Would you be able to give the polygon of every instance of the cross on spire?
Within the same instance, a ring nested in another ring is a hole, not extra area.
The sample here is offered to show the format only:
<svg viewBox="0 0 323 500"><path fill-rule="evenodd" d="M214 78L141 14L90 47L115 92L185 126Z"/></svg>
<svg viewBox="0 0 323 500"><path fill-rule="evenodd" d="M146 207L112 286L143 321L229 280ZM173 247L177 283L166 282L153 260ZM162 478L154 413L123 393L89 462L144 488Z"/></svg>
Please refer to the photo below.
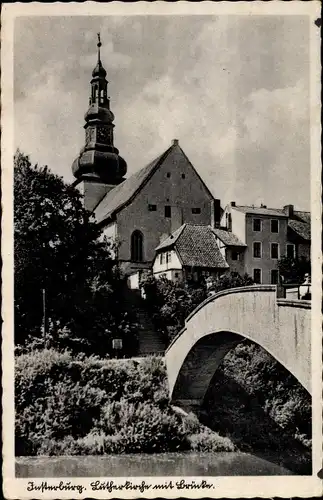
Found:
<svg viewBox="0 0 323 500"><path fill-rule="evenodd" d="M99 64L101 62L100 59L100 48L102 45L100 36L100 32L97 33L98 41L97 45L98 49L98 60Z"/></svg>

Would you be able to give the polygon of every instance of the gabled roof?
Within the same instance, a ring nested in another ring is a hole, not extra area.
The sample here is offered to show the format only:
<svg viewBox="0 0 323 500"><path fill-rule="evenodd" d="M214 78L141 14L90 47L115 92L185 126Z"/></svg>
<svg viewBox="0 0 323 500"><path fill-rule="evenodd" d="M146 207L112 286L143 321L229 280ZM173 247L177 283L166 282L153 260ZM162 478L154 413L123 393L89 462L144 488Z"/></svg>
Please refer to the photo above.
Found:
<svg viewBox="0 0 323 500"><path fill-rule="evenodd" d="M181 227L176 230L169 236L159 244L157 248L154 250L158 251L161 250L165 248L169 248L170 246L174 245L177 240L183 231L185 227L188 224L183 224Z"/></svg>
<svg viewBox="0 0 323 500"><path fill-rule="evenodd" d="M106 194L97 206L94 212L97 222L99 223L112 216L126 205L131 202L134 197L144 186L160 166L169 160L172 164L170 153L174 151L174 149L178 149L195 171L201 181L212 198L214 197L187 157L176 141L175 140L171 147L169 148L161 155L146 166L131 176ZM174 167L170 163L169 168Z"/></svg>
<svg viewBox="0 0 323 500"><path fill-rule="evenodd" d="M305 240L310 241L311 239L311 216L310 212L300 211L294 211L293 216L288 221L288 227L300 237Z"/></svg>
<svg viewBox="0 0 323 500"><path fill-rule="evenodd" d="M224 269L229 267L222 255L216 243L215 236L210 226L184 224L156 248L156 251L159 252L168 248L175 248L179 255L183 266L194 267L219 268Z"/></svg>
<svg viewBox="0 0 323 500"><path fill-rule="evenodd" d="M234 205L236 206L231 206L232 209L238 210L238 211L246 214L261 215L265 215L279 217L284 217L286 218L287 216L282 209L269 208L265 207L246 206L238 205Z"/></svg>
<svg viewBox="0 0 323 500"><path fill-rule="evenodd" d="M132 198L150 177L152 174L165 159L170 152L173 146L172 145L169 149L146 166L131 176L106 194L95 210L95 215L98 222L99 222L111 216L115 212L121 208L132 199Z"/></svg>
<svg viewBox="0 0 323 500"><path fill-rule="evenodd" d="M212 230L215 235L226 245L229 246L233 246L246 247L247 245L240 240L239 239L235 234L230 231L223 229L217 228L213 228Z"/></svg>
<svg viewBox="0 0 323 500"><path fill-rule="evenodd" d="M310 224L292 219L288 221L288 227L292 229L297 235L306 240L311 240L311 229Z"/></svg>

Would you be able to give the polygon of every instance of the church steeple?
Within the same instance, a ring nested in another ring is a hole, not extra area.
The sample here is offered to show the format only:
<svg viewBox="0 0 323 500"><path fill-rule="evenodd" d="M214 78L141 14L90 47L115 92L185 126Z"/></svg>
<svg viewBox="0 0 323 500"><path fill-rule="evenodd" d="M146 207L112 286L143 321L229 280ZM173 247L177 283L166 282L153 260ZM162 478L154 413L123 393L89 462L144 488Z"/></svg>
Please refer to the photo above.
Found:
<svg viewBox="0 0 323 500"><path fill-rule="evenodd" d="M72 167L73 174L76 178L78 183L83 180L103 183L109 185L110 189L121 182L127 170L127 166L125 161L119 154L119 150L114 147L113 128L114 130L114 116L110 109L110 100L107 92L108 82L106 78L107 73L102 64L100 50L102 45L99 32L98 34L97 53L97 63L92 73L92 78L90 82L91 90L89 101L89 107L85 115L85 145L80 154L74 161Z"/></svg>

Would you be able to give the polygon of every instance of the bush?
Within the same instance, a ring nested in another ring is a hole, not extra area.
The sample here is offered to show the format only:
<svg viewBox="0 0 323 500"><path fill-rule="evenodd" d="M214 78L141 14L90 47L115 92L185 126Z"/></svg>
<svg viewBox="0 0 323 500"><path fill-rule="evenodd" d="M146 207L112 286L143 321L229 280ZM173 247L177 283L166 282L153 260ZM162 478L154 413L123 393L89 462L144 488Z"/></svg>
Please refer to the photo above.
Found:
<svg viewBox="0 0 323 500"><path fill-rule="evenodd" d="M223 451L235 451L235 447L230 439L226 437L222 437L215 433L210 432L208 429L197 434L190 435L188 439L190 443L192 450L197 452L204 451L212 452Z"/></svg>
<svg viewBox="0 0 323 500"><path fill-rule="evenodd" d="M16 455L98 454L111 453L163 452L186 450L196 447L196 437L191 442L189 437L191 433L198 434L203 427L191 416L187 418L177 414L169 404L165 366L161 358L151 357L139 362L132 360L104 360L94 356L88 357L83 355L73 356L69 351L59 352L51 349L19 355L16 359L15 395L16 409ZM223 447L223 438L215 435L213 445ZM203 450L203 441L209 450L210 443L200 438L199 446Z"/></svg>
<svg viewBox="0 0 323 500"><path fill-rule="evenodd" d="M249 341L245 340L227 354L212 381L205 398L206 424L222 434L227 435L236 443L239 448L246 450L269 450L282 451L286 450L286 445L300 454L311 449L311 397L293 376L262 348Z"/></svg>
<svg viewBox="0 0 323 500"><path fill-rule="evenodd" d="M186 283L174 283L165 278L156 279L152 276L147 276L141 285L144 290L146 299L146 306L149 310L155 323L157 329L161 330L169 342L174 338L184 325L185 319L206 297L206 290L204 286L195 287Z"/></svg>
<svg viewBox="0 0 323 500"><path fill-rule="evenodd" d="M242 287L247 286L254 284L253 280L247 273L242 276L236 272L229 272L231 273L226 273L220 277L214 279L212 283L208 287L208 292L212 292L216 293L226 289Z"/></svg>

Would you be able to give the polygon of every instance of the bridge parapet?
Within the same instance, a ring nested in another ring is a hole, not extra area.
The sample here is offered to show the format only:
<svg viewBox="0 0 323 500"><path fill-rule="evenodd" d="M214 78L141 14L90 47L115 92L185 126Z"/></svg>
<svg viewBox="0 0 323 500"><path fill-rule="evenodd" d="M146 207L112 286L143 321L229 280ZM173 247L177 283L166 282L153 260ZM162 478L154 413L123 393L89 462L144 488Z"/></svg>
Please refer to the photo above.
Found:
<svg viewBox="0 0 323 500"><path fill-rule="evenodd" d="M174 339L166 352L166 362L171 396L173 401L202 401L212 376L224 357L231 348L245 338L252 340L264 348L294 375L310 393L311 387L311 365L310 361L311 331L311 305L309 301L280 298L275 285L251 285L253 286L224 290L209 297L192 312L186 320L184 329Z"/></svg>

